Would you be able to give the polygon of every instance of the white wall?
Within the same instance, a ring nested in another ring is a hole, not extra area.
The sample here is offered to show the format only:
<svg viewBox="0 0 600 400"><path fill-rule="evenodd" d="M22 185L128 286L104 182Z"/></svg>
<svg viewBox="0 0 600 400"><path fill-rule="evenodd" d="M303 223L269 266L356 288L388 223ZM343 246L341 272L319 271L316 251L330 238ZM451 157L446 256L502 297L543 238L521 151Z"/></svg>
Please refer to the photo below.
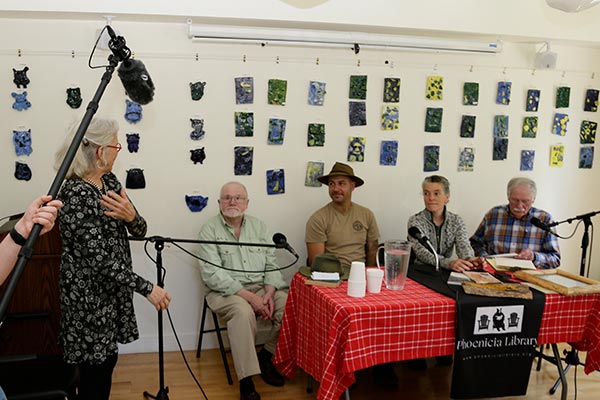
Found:
<svg viewBox="0 0 600 400"><path fill-rule="evenodd" d="M559 64L556 71L532 71L535 44L506 43L502 55L480 56L364 51L357 56L342 50L265 48L192 43L187 39L185 21L147 20L114 22L138 57L145 62L157 87L154 102L144 107L142 122L134 126L123 120L125 95L116 74L101 102L98 115L114 117L121 121L121 142L125 145L125 133L138 132L142 136L139 154L122 150L114 170L124 182L126 170L136 165L144 169L148 186L145 190L129 190L129 194L149 223L149 235L194 239L203 222L218 212L216 197L221 184L234 178L248 185L251 200L248 212L265 220L274 232L283 232L304 260L304 224L310 213L328 201L327 189L304 187L305 162L322 160L328 171L336 160L345 160L348 136L366 136L366 162L351 164L367 184L355 191L355 201L371 208L378 217L383 239L406 236L407 217L421 209L420 183L427 173L422 172L422 147L428 144L441 145L441 173L449 178L453 187L450 208L462 215L473 232L486 209L506 201L505 182L519 173L519 153L524 148L536 149L535 170L527 174L539 183L537 206L550 210L559 221L598 208L598 159L592 170L578 170L579 126L582 119L598 120L597 114L582 112L585 89L600 88L598 72L592 76L600 57L600 51L558 44ZM87 58L102 20L6 18L0 25L0 71L4 71L4 96L0 96L0 123L4 137L0 152L0 182L4 193L0 215L18 213L32 198L47 190L54 176L53 156L69 122L80 119L104 71L87 69ZM167 288L175 296L170 310L179 336L187 349L195 346L202 295L195 260L169 245L163 253ZM385 133L379 129L383 77L401 77L400 130ZM347 120L348 82L351 74L368 74L367 127L349 127ZM19 157L32 167L33 179L26 183L13 178L15 157L11 131L21 126L32 129L34 153L28 157ZM156 314L144 299L135 297L142 339L123 348L124 352L156 351ZM556 86L561 85L571 86L570 122L568 136L560 137L550 134ZM523 139L520 134L526 93L529 88L541 89L538 139ZM19 113L12 109L12 68L20 69L29 66L31 109ZM507 161L492 161L493 115L510 114L509 153ZM233 146L250 145L255 147L253 176L233 176ZM254 105L235 106L233 80L239 76L254 76L256 93ZM233 112L253 110L256 120L254 138L235 138L233 130ZM283 107L266 105L267 82L271 77L288 80L287 105ZM560 241L565 269L578 272L581 229L573 239ZM275 147L265 144L269 117L287 118L285 145ZM379 166L379 141L396 138L400 144L398 166ZM272 196L266 195L265 170L285 168L286 194ZM309 122L325 122L327 131L325 148L306 147L306 127ZM436 102L424 100L425 84L428 75L443 75L445 84L444 101ZM323 108L306 105L308 80L326 81L328 91ZM445 108L441 134L424 133L425 107L439 106ZM476 146L475 173L457 173L458 148L469 145ZM133 243L134 269L153 281L156 274L140 243ZM460 105L464 81L480 82L480 106L468 107ZM477 114L476 136L473 140L459 138L460 117L464 112ZM497 81L512 80L513 92L511 106L495 105ZM184 195L196 192L210 197L208 208L193 214L185 206ZM560 142L566 145L565 165L561 168L548 167L549 145ZM80 85L85 100L81 110L72 110L65 103L65 88ZM206 139L198 143L189 140L190 118L205 118ZM200 102L191 101L188 82L207 81L206 94ZM208 157L202 166L189 161L189 149L204 146ZM175 349L170 329L166 327L167 349ZM293 258L280 250L282 266ZM95 64L105 61L107 53L99 53ZM600 269L593 266L592 277L600 278ZM564 225L559 231L565 235L573 227ZM284 272L289 279L299 265Z"/></svg>
<svg viewBox="0 0 600 400"><path fill-rule="evenodd" d="M25 2L18 0L4 0L1 9L14 13L31 12L49 12L103 15L112 15L121 18L132 18L140 19L140 15L171 19L191 17L200 20L225 20L279 24L322 24L371 29L393 29L439 31L463 33L474 33L498 36L575 40L597 43L596 25L600 12L600 7L592 8L578 14L568 14L549 7L544 0L510 0L496 1L462 0L451 1L443 0L407 1L371 0L367 2L360 0L229 0L225 1L189 0L157 1L131 0L124 2L117 0L105 0L101 2L82 2L75 0L57 0L50 2L43 0L32 0Z"/></svg>

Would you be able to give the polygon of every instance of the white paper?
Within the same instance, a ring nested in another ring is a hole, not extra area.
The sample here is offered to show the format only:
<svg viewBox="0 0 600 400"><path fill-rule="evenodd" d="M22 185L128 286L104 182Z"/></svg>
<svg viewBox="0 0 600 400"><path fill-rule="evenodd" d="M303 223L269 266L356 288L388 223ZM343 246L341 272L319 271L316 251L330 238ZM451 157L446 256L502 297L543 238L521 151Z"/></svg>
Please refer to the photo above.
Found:
<svg viewBox="0 0 600 400"><path fill-rule="evenodd" d="M448 279L447 283L450 285L462 285L463 282L468 282L472 281L469 277L462 273L452 271Z"/></svg>
<svg viewBox="0 0 600 400"><path fill-rule="evenodd" d="M498 254L486 256L488 258L509 258L516 257L517 255L517 253L505 253L501 254Z"/></svg>
<svg viewBox="0 0 600 400"><path fill-rule="evenodd" d="M340 277L338 272L330 272L332 273L324 272L316 272L316 271L311 273L311 277L313 280L330 281L339 281Z"/></svg>
<svg viewBox="0 0 600 400"><path fill-rule="evenodd" d="M514 268L527 269L531 269L536 270L535 266L532 261L528 260L512 258L504 257L496 257L492 260L496 268Z"/></svg>

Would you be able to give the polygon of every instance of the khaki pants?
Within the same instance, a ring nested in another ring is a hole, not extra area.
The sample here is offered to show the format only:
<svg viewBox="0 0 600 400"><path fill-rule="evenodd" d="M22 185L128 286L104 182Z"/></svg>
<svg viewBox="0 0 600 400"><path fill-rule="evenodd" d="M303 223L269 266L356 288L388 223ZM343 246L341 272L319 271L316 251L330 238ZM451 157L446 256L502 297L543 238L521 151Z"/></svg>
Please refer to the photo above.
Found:
<svg viewBox="0 0 600 400"><path fill-rule="evenodd" d="M218 315L219 319L226 322L228 337L238 380L261 373L255 347L256 346L257 318L250 304L239 295L223 296L216 292L209 292L206 297L209 307ZM274 354L276 346L287 296L287 291L278 290L273 294L274 308L272 320L272 328L268 338L264 345L265 349ZM260 296L264 295L264 285L255 283L244 288Z"/></svg>

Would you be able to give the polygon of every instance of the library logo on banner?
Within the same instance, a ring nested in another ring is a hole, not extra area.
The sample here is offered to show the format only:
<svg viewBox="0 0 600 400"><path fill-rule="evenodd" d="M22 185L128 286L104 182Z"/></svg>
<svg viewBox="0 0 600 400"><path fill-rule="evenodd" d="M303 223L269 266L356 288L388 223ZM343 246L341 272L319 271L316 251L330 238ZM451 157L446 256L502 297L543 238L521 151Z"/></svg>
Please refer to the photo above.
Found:
<svg viewBox="0 0 600 400"><path fill-rule="evenodd" d="M522 325L524 309L524 305L514 305L510 306L478 307L476 311L473 335L496 334L509 334L520 333L522 330Z"/></svg>

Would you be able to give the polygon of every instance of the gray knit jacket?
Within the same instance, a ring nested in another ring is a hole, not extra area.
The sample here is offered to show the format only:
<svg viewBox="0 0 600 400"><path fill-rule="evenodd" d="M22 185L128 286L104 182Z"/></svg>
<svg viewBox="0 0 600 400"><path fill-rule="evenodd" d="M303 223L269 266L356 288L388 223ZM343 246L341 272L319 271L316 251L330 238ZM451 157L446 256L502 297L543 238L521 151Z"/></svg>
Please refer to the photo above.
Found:
<svg viewBox="0 0 600 400"><path fill-rule="evenodd" d="M465 223L460 216L445 209L445 219L442 227L439 246L437 240L436 231L431 212L425 209L420 212L410 217L408 221L408 228L415 226L425 235L429 238L434 248L438 253L441 267L448 269L450 264L455 258L451 258L455 247L457 257L463 259L468 259L474 256L474 252L470 244ZM413 243L412 250L416 256L416 261L425 264L435 265L435 257L422 245L413 238L409 236L408 240Z"/></svg>

